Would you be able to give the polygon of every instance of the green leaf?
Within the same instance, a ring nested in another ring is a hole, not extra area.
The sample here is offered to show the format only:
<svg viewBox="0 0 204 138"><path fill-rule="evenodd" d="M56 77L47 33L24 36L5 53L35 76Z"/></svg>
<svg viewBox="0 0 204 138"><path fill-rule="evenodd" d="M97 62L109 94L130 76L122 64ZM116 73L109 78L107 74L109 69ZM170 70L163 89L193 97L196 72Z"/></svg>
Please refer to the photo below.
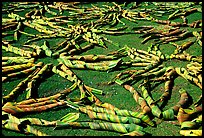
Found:
<svg viewBox="0 0 204 138"><path fill-rule="evenodd" d="M175 118L174 114L174 110L173 109L169 109L163 112L162 113L164 121L165 120L173 120Z"/></svg>
<svg viewBox="0 0 204 138"><path fill-rule="evenodd" d="M68 113L67 115L63 116L60 120L60 121L65 123L69 122L73 122L77 120L79 117L79 113Z"/></svg>

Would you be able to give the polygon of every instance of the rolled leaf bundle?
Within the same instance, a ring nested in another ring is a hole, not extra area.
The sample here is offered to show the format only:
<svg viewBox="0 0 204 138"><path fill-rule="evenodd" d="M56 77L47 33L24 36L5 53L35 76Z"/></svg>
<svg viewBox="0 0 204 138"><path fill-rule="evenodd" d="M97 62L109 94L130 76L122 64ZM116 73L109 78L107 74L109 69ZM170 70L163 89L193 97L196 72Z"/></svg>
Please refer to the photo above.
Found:
<svg viewBox="0 0 204 138"><path fill-rule="evenodd" d="M139 118L127 117L126 117L115 115L104 113L99 113L89 110L87 112L88 116L92 119L98 119L105 120L111 122L123 123L124 124L128 123L141 124L141 120Z"/></svg>
<svg viewBox="0 0 204 138"><path fill-rule="evenodd" d="M169 100L172 88L173 81L171 78L169 81L168 79L165 83L165 86L164 87L165 91L160 98L160 101L164 101Z"/></svg>
<svg viewBox="0 0 204 138"><path fill-rule="evenodd" d="M16 107L21 108L32 108L33 106L33 108L41 106L50 104L58 102L57 100L49 99L51 100L43 101L39 102L25 105L19 104L15 104Z"/></svg>
<svg viewBox="0 0 204 138"><path fill-rule="evenodd" d="M185 107L187 104L189 99L188 92L187 94L186 90L182 89L179 90L180 95L180 99L178 103L174 106L169 109L166 110L162 112L162 116L164 120L171 120L175 119L175 115L177 115L177 112L178 114L180 108L183 107Z"/></svg>
<svg viewBox="0 0 204 138"><path fill-rule="evenodd" d="M121 59L109 61L105 61L96 63L87 63L83 61L77 61L73 60L75 61L66 60L62 58L58 58L58 61L64 63L67 67L71 68L84 69L88 69L95 70L106 71L111 69L115 67L120 64L121 60Z"/></svg>
<svg viewBox="0 0 204 138"><path fill-rule="evenodd" d="M102 95L103 94L102 90L101 90L87 86L88 85L84 85L84 86L89 92Z"/></svg>
<svg viewBox="0 0 204 138"><path fill-rule="evenodd" d="M51 100L52 102L52 100L56 100L60 98L62 96L63 96L68 93L72 91L76 88L77 84L75 82L73 85L68 88L64 90L59 92L59 93L46 97L34 99L32 98L33 99L24 100L20 102L18 102L16 103L17 107L19 105L29 105L35 103L43 102Z"/></svg>
<svg viewBox="0 0 204 138"><path fill-rule="evenodd" d="M29 63L17 65L9 66L2 67L2 72L3 74L13 71L21 69L24 69L29 68L35 65L35 64L29 62Z"/></svg>
<svg viewBox="0 0 204 138"><path fill-rule="evenodd" d="M154 68L153 68L152 67L153 64L156 64L154 63L150 64L149 64L142 69L140 70L129 70L119 73L116 77L112 79L109 83L110 84L114 82L120 85L126 85L124 84L134 83L134 81L138 81L143 78L146 77L148 77L151 81L151 78L153 78L157 76L159 76L165 72L166 68L167 67L163 67L163 65L159 65L158 67ZM145 70L150 67L151 68L152 68L153 69L147 70L149 71ZM123 61L122 64L123 66Z"/></svg>
<svg viewBox="0 0 204 138"><path fill-rule="evenodd" d="M174 52L174 54L182 53L182 52L188 48L193 44L194 44L195 41L188 41L190 42L186 42L181 45L178 45L174 43L171 43L177 47Z"/></svg>
<svg viewBox="0 0 204 138"><path fill-rule="evenodd" d="M50 58L52 55L52 51L48 48L47 43L47 41L44 41L44 44L40 47L45 51L45 55L49 56Z"/></svg>
<svg viewBox="0 0 204 138"><path fill-rule="evenodd" d="M2 57L2 62L3 60L2 65L3 66L17 64L30 63L34 63L35 58L34 60L34 58L24 57ZM7 60L6 61L6 62L3 61Z"/></svg>
<svg viewBox="0 0 204 138"><path fill-rule="evenodd" d="M24 113L29 112L41 112L55 107L65 105L66 103L65 101L61 100L59 102L53 101L54 102L46 105L43 105L35 107L32 107L20 108L14 104L10 102L7 102L2 108L2 110L13 115L16 114Z"/></svg>
<svg viewBox="0 0 204 138"><path fill-rule="evenodd" d="M199 106L192 107L190 108L191 107L187 108L184 109L185 113L190 114L200 114L202 111L202 106L201 105Z"/></svg>
<svg viewBox="0 0 204 138"><path fill-rule="evenodd" d="M42 52L42 48L40 46L33 44L31 45L22 45L24 46L33 48L37 55L40 56Z"/></svg>
<svg viewBox="0 0 204 138"><path fill-rule="evenodd" d="M192 32L192 33L197 39L196 40L199 45L202 46L202 33L200 34L199 32L195 31ZM202 32L202 31L201 30L201 32Z"/></svg>
<svg viewBox="0 0 204 138"><path fill-rule="evenodd" d="M99 112L104 113L111 114L115 115L115 111L113 110L108 109L100 107L95 106L95 107L90 106L86 106L84 107L80 106L78 107L80 111L86 113L90 110L95 112Z"/></svg>
<svg viewBox="0 0 204 138"><path fill-rule="evenodd" d="M132 75L134 74L132 73L139 71L137 70L129 70L122 72L116 75L116 77L114 77L110 82L109 80L108 84L116 83L120 85L123 85L124 83L122 79L125 79L131 76Z"/></svg>
<svg viewBox="0 0 204 138"><path fill-rule="evenodd" d="M36 64L32 67L18 72L7 74L5 78L2 78L2 82L6 81L7 80L13 78L11 77L16 77L20 75L24 75L28 74L32 72L38 68L40 68L43 64L43 62L40 62Z"/></svg>
<svg viewBox="0 0 204 138"><path fill-rule="evenodd" d="M170 58L169 57L167 54L164 54L159 50L158 45L154 45L153 49L154 47L154 49L148 51L150 52L147 52L153 56L155 56L156 59L154 60L158 61L164 60L162 61L164 61Z"/></svg>
<svg viewBox="0 0 204 138"><path fill-rule="evenodd" d="M78 54L90 49L91 49L95 46L92 44L92 43L85 46L80 49L77 49L73 48L67 52L63 52L65 51L70 48L68 47L67 46L61 49L54 53L53 52L53 56L58 56L58 55L62 56L66 56L73 55L77 53Z"/></svg>
<svg viewBox="0 0 204 138"><path fill-rule="evenodd" d="M187 69L189 73L189 75L193 76L197 78L198 78L199 81L202 85L202 63L194 62L187 64Z"/></svg>
<svg viewBox="0 0 204 138"><path fill-rule="evenodd" d="M144 67L149 65L151 63L131 63L130 62L131 66L136 67ZM124 64L123 62L122 64ZM127 64L126 62L125 64ZM129 63L128 62L128 64L129 64Z"/></svg>
<svg viewBox="0 0 204 138"><path fill-rule="evenodd" d="M18 84L8 95L4 96L2 100L3 102L2 101L3 106L6 102L10 101L10 103L12 99L13 101L15 97L16 98L17 97L19 92L24 90L22 89L26 87L25 86L28 82L28 80L29 82L31 78L36 75L36 74L40 69L41 68L37 68L36 70L25 79Z"/></svg>
<svg viewBox="0 0 204 138"><path fill-rule="evenodd" d="M136 70L126 71L117 75L115 79L114 79L110 82L109 83L115 82L120 85L122 85L133 82L135 80L136 80L137 77L144 77L142 76L148 77L146 76L150 77L149 76L153 77L151 76L156 76L164 72L166 69L164 68L160 70L159 70L162 65L157 68L155 67L157 66L161 63L157 62L155 64L155 62L151 64L148 64L148 65L143 68L145 69L140 70ZM124 74L126 74L124 75L129 74L123 78L123 80L118 78L122 75ZM128 77L129 76L131 77Z"/></svg>
<svg viewBox="0 0 204 138"><path fill-rule="evenodd" d="M143 77L148 77L149 79L154 78L160 76L162 75L160 74L162 74L166 71L166 67L161 68L163 67L161 66L158 67L153 69L148 72L142 73L143 74L136 76L138 77L145 76Z"/></svg>
<svg viewBox="0 0 204 138"><path fill-rule="evenodd" d="M2 49L7 50L5 51L13 52L14 53L22 56L33 57L37 55L35 52L27 51L20 48L15 47L9 44L6 46L2 45Z"/></svg>
<svg viewBox="0 0 204 138"><path fill-rule="evenodd" d="M193 22L189 25L189 26L193 28L201 27L202 25L202 20L198 20ZM196 34L193 36L198 36ZM196 32L196 31L195 30L195 32Z"/></svg>
<svg viewBox="0 0 204 138"><path fill-rule="evenodd" d="M97 104L96 106L104 108L111 110L118 110L118 108L109 103L105 102L106 103Z"/></svg>
<svg viewBox="0 0 204 138"><path fill-rule="evenodd" d="M85 96L86 90L85 92L84 87L82 81L79 79L78 78L76 75L72 77L66 72L62 71L59 69L58 70L56 66L55 65L52 69L53 72L57 74L58 74L64 78L65 78L72 82L75 82L80 89L81 94L80 92L81 95L80 98L84 98ZM72 72L70 73L73 75L74 75Z"/></svg>
<svg viewBox="0 0 204 138"><path fill-rule="evenodd" d="M43 133L42 132L37 130L30 126L30 122L27 120L23 120L4 112L2 112L3 117L7 116L5 117L9 119L5 120L3 120L2 128L5 129L13 130L21 133L29 134L33 134L37 136L47 136L47 134Z"/></svg>
<svg viewBox="0 0 204 138"><path fill-rule="evenodd" d="M199 116L191 121L185 121L181 123L181 127L182 131L184 129L194 129L199 128L202 124L202 115L199 115Z"/></svg>
<svg viewBox="0 0 204 138"><path fill-rule="evenodd" d="M182 107L184 107L188 104L189 100L189 96L186 90L182 88L179 90L180 95L180 99L178 103L176 104L179 105Z"/></svg>
<svg viewBox="0 0 204 138"><path fill-rule="evenodd" d="M180 130L180 134L186 136L202 136L202 130Z"/></svg>
<svg viewBox="0 0 204 138"><path fill-rule="evenodd" d="M10 114L7 113L3 115L3 116L7 115L10 121L11 119L13 123L15 123L19 124L21 122L30 122L28 123L32 125L45 126L56 126L58 124L62 124L64 123L76 121L79 117L79 113L69 113L64 116L60 119L55 121L48 121L43 119L35 118L21 118L19 119L14 116L13 116Z"/></svg>
<svg viewBox="0 0 204 138"><path fill-rule="evenodd" d="M49 64L44 65L40 71L31 79L32 80L28 82L26 90L25 90L27 94L26 95L26 99L28 99L32 97L33 93L33 91L35 88L36 83L41 79L42 79L43 75L50 70L51 70L52 64L51 63Z"/></svg>
<svg viewBox="0 0 204 138"><path fill-rule="evenodd" d="M52 71L57 74L58 74L64 78L65 78L72 82L76 80L75 79L70 77L68 74L63 71L59 70L57 66L53 66Z"/></svg>
<svg viewBox="0 0 204 138"><path fill-rule="evenodd" d="M66 46L58 50L55 50L57 51L53 53L52 56L55 57L64 56L68 53L64 52L65 51L71 49L70 47L72 46L71 43L68 43Z"/></svg>
<svg viewBox="0 0 204 138"><path fill-rule="evenodd" d="M153 61L148 57L150 56L146 56L141 54L141 55L132 51L128 51L128 55L131 59L135 60L139 60L145 62L153 62L154 60Z"/></svg>
<svg viewBox="0 0 204 138"><path fill-rule="evenodd" d="M40 24L36 22L35 21L35 20L31 21L27 21L23 22L23 24L38 31L44 33L48 35L51 35L55 32L51 30L53 29L48 29L47 27Z"/></svg>
<svg viewBox="0 0 204 138"><path fill-rule="evenodd" d="M190 62L192 63L187 64L187 70L190 71L194 71L198 73L202 71L202 63L194 62ZM196 73L195 72L195 74L196 74Z"/></svg>
<svg viewBox="0 0 204 138"><path fill-rule="evenodd" d="M105 60L113 60L118 58L112 55L84 55L82 56L74 55L72 56L60 56L60 58L64 58L66 60L78 60L88 62L93 62Z"/></svg>
<svg viewBox="0 0 204 138"><path fill-rule="evenodd" d="M25 121L29 122L29 124L39 125L44 126L54 126L56 123L56 121L49 121L37 118L18 118L10 114L3 111L3 115L2 113L3 118L9 118L6 120L2 120L5 122L9 120L10 121L14 123L20 124L22 122L27 122Z"/></svg>
<svg viewBox="0 0 204 138"><path fill-rule="evenodd" d="M192 82L196 84L200 89L202 89L202 85L198 78L191 76L188 71L184 68L176 67L175 69L177 73L178 74L187 80Z"/></svg>
<svg viewBox="0 0 204 138"><path fill-rule="evenodd" d="M181 124L183 122L191 120L191 119L196 117L197 115L201 114L202 110L202 107L200 106L193 109L189 109L187 108L185 109L183 108L179 108L179 111L177 117L179 123Z"/></svg>
<svg viewBox="0 0 204 138"><path fill-rule="evenodd" d="M87 41L93 44L96 44L103 47L103 48L107 48L107 47L104 42L103 40L109 41L108 40L108 39L104 37L102 37L93 32L86 32L82 37Z"/></svg>
<svg viewBox="0 0 204 138"><path fill-rule="evenodd" d="M77 127L88 128L102 130L100 129L105 130L114 131L122 133L126 133L131 132L136 130L137 131L143 131L143 127L140 126L135 124L129 124L113 123L105 122L101 123L93 122L68 122L68 123L61 125L62 124L57 124L57 128L62 127Z"/></svg>
<svg viewBox="0 0 204 138"><path fill-rule="evenodd" d="M48 136L48 135L38 130L37 130L29 125L25 124L23 123L25 122L22 122L19 124L9 121L5 123L2 125L3 130L4 129L7 129L12 130L23 133L27 134L31 133L29 134L33 134L37 136Z"/></svg>
<svg viewBox="0 0 204 138"><path fill-rule="evenodd" d="M196 62L202 63L202 58L201 58L198 56L193 56L183 52L184 53L178 54L172 54L170 55L170 59L175 59L184 60Z"/></svg>
<svg viewBox="0 0 204 138"><path fill-rule="evenodd" d="M144 98L151 109L152 114L157 117L160 118L160 117L162 113L158 106L157 106L153 100L149 95L148 92L144 86L141 87L143 98Z"/></svg>
<svg viewBox="0 0 204 138"><path fill-rule="evenodd" d="M95 106L96 107L86 106L84 107L79 107L79 110L82 112L87 113L88 109L89 110L99 113L97 112L101 113L105 113L113 115L128 117L133 117L141 119L142 121L151 126L154 126L154 123L150 120L149 116L144 114L140 112L136 112L127 110L111 109L108 109Z"/></svg>
<svg viewBox="0 0 204 138"><path fill-rule="evenodd" d="M203 94L201 94L194 104L196 108L198 106L202 103L202 98L203 100L202 95Z"/></svg>
<svg viewBox="0 0 204 138"><path fill-rule="evenodd" d="M147 104L144 98L140 96L140 94L134 89L135 88L129 85L123 85L124 88L130 91L133 95L133 97L137 103L139 103L143 112L143 113L148 114L151 110L149 106Z"/></svg>
<svg viewBox="0 0 204 138"><path fill-rule="evenodd" d="M61 69L65 72L70 76L70 80L75 79L76 79L75 82L78 82L79 79L74 72L71 71L68 67L63 64L62 63ZM102 91L88 86L84 84L84 86L88 91L92 93L92 92L98 94L102 94Z"/></svg>
<svg viewBox="0 0 204 138"><path fill-rule="evenodd" d="M165 72L162 76L155 78L149 79L148 82L152 82L163 81L167 81L172 80L173 82L175 75L176 77L176 72L173 66L168 66L170 67L167 67ZM166 85L167 87L167 84Z"/></svg>
<svg viewBox="0 0 204 138"><path fill-rule="evenodd" d="M135 49L136 48L129 48L129 49L128 53L131 54L132 54L139 57L146 59L153 59L155 61L159 61L160 60L158 56L151 53L148 53L147 51Z"/></svg>
<svg viewBox="0 0 204 138"><path fill-rule="evenodd" d="M94 89L90 87L85 85L73 72L64 65L60 65L62 70L64 71L62 71L56 68L58 67L54 66L52 69L52 70L55 74L56 73L69 80L72 82L77 83L78 86L80 90L80 95L81 93L80 99L85 98L85 97L87 93L87 96L90 101L95 103L96 104L102 104L102 102L91 92L101 93L101 91L96 89Z"/></svg>
<svg viewBox="0 0 204 138"><path fill-rule="evenodd" d="M158 62L154 62L154 63L147 65L149 66L144 67L144 69L143 70L139 70L138 72L133 73L133 75L131 77L124 81L124 83L127 82L134 80L134 79L140 75L141 75L157 67L160 63ZM162 70L162 72L163 72L163 71Z"/></svg>

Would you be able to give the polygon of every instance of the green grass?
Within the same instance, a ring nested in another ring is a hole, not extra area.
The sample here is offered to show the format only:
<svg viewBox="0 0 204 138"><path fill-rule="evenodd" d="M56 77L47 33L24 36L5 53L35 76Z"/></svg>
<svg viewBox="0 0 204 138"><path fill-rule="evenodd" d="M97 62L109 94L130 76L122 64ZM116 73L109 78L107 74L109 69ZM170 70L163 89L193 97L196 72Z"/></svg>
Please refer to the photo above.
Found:
<svg viewBox="0 0 204 138"><path fill-rule="evenodd" d="M103 72L88 70L83 70L71 69L75 74L89 86L102 90L103 90L104 95L96 95L100 100L104 102L110 103L118 108L122 109L126 109L134 111L140 111L140 107L133 98L131 93L120 86L116 84L110 85L105 85L109 81L119 73L123 71L118 70L109 72ZM142 34L128 34L119 36L109 35L103 35L114 42L118 43L119 47L112 45L107 43L108 48L106 49L100 47L96 47L81 54L81 55L92 54L106 54L110 52L115 51L125 46L133 47L137 49L147 50L148 46L150 46L153 41L151 40L144 44L141 44L142 38L138 37ZM32 126L47 134L54 136L118 136L121 134L119 133L102 130L96 130L77 128L66 128L53 130L53 127ZM58 75L54 74L47 77L45 76L43 81L39 85L36 91L39 97L45 97L54 94L71 86L72 83L61 77ZM186 80L180 77L177 77L174 82L174 86L172 90L171 98L163 109L163 111L175 105L179 101L180 97L178 92L180 88L185 88L190 95L193 99L194 102L198 99L202 92L198 87L192 84ZM144 130L152 136L182 136L179 134L180 126L178 125L172 124L168 121L164 121L158 120L154 117L153 122L162 121L155 127L146 127ZM58 107L44 112L29 114L22 117L34 117L52 121L60 118L68 113L77 111L68 107ZM2 96L8 94L11 90L15 88L18 83L24 79L24 78L18 78L2 84ZM164 90L164 82L153 89L151 92L152 97L154 100L159 98L162 94ZM185 61L175 60L170 60L163 63L163 65L168 66L181 67L185 67L189 62ZM202 54L202 48L196 43L186 50L189 54L198 56ZM144 25L153 25L154 23L146 21L140 21L136 24L128 21L124 19L122 19L128 26L133 27ZM175 50L175 47L169 44L165 44L160 46L160 48L163 53L170 54ZM58 62L57 59L46 57L37 59L36 63L41 61L45 63L52 63L57 66ZM2 129L2 134L6 136L26 136L23 134L19 133L8 130ZM189 23L202 18L202 13L195 13L188 16ZM21 35L20 39L14 45L19 47L28 39L25 35ZM47 39L51 47L55 46L61 39ZM88 115L81 113L78 121L90 121ZM72 98L80 96L78 88L71 93L67 97ZM16 56L15 54L2 50L2 56ZM22 93L17 100L18 101L25 99L25 93ZM140 83L140 81L134 84L134 88L140 92L142 91L138 88L137 88ZM24 32L35 33L33 30L26 27ZM42 46L43 40L34 42ZM181 44L188 40L183 40L174 43ZM196 28L195 29L189 28L192 30L200 30ZM4 13L2 17L7 17ZM32 136L31 134L28 136Z"/></svg>

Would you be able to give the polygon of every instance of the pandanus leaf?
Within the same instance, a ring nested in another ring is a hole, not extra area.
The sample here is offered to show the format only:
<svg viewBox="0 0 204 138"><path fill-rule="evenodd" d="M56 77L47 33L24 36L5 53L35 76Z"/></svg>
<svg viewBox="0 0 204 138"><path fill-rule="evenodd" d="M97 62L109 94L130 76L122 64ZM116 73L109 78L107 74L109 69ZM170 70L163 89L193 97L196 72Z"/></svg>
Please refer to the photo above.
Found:
<svg viewBox="0 0 204 138"><path fill-rule="evenodd" d="M69 122L64 124L59 124L55 127L57 128L62 127L76 127L89 128L93 129L102 130L114 131L122 133L126 133L131 132L136 130L143 131L143 127L135 124L127 124L115 123L103 122L97 123L99 122Z"/></svg>
<svg viewBox="0 0 204 138"><path fill-rule="evenodd" d="M171 120L175 119L174 110L171 108L162 112L162 116L164 120Z"/></svg>
<svg viewBox="0 0 204 138"><path fill-rule="evenodd" d="M185 113L184 109L181 107L180 106L179 111L177 117L177 118L179 122L179 124L180 124L185 121L188 121L190 119L190 115Z"/></svg>
<svg viewBox="0 0 204 138"><path fill-rule="evenodd" d="M150 96L148 93L147 89L143 86L141 87L143 94L143 98L144 98L151 109L152 114L157 117L160 118L162 112L161 111L157 105L156 105L154 101Z"/></svg>
<svg viewBox="0 0 204 138"><path fill-rule="evenodd" d="M163 118L165 120L173 120L175 118L175 114L176 116L178 112L181 107L185 107L187 105L189 98L187 93L185 89L180 89L179 91L180 95L180 99L178 103L177 101L177 104L169 109L166 110L162 112Z"/></svg>
<svg viewBox="0 0 204 138"><path fill-rule="evenodd" d="M33 134L37 136L48 136L48 135L34 128L29 125L23 124L23 122L19 124L12 122L9 121L4 124L2 126L3 129L13 130L19 132L27 134L29 133Z"/></svg>
<svg viewBox="0 0 204 138"><path fill-rule="evenodd" d="M3 66L4 66L16 64L30 63L34 63L35 58L34 60L34 58L24 57L2 57L2 62L3 60L2 65ZM6 62L3 61L7 60L6 61Z"/></svg>
<svg viewBox="0 0 204 138"><path fill-rule="evenodd" d="M149 106L147 104L144 98L140 96L140 94L134 89L135 88L129 85L123 85L124 88L128 90L133 94L133 98L134 98L136 102L138 102L141 107L142 111L145 113L149 113L151 110Z"/></svg>
<svg viewBox="0 0 204 138"><path fill-rule="evenodd" d="M202 107L197 107L194 109L187 109L189 108L185 109L183 108L179 108L179 112L178 113L177 118L180 124L186 121L188 121L192 119L192 118L196 118L194 117L200 114L201 114L202 110Z"/></svg>
<svg viewBox="0 0 204 138"><path fill-rule="evenodd" d="M90 118L95 119L99 119L108 121L112 122L125 123L131 123L140 124L141 122L142 121L138 118L130 117L126 117L115 115L104 113L99 113L89 110L88 109L87 113Z"/></svg>
<svg viewBox="0 0 204 138"><path fill-rule="evenodd" d="M203 100L202 95L202 93L196 101L195 100L194 106L197 107L200 105L201 105L201 104Z"/></svg>
<svg viewBox="0 0 204 138"><path fill-rule="evenodd" d="M83 86L89 91L89 92L102 95L103 93L103 91L95 88L90 87L86 85Z"/></svg>
<svg viewBox="0 0 204 138"><path fill-rule="evenodd" d="M202 130L180 130L180 134L186 136L202 136Z"/></svg>
<svg viewBox="0 0 204 138"><path fill-rule="evenodd" d="M18 32L16 30L14 33L14 40L17 41L18 39Z"/></svg>
<svg viewBox="0 0 204 138"><path fill-rule="evenodd" d="M187 91L185 89L181 88L179 91L181 97L180 98L179 102L176 104L178 104L182 107L184 107L188 104L189 98Z"/></svg>
<svg viewBox="0 0 204 138"><path fill-rule="evenodd" d="M2 45L2 49L6 50L7 51L12 52L19 55L24 56L30 57L38 55L34 52L28 51L27 51L17 47L13 46L9 44L6 46Z"/></svg>
<svg viewBox="0 0 204 138"><path fill-rule="evenodd" d="M32 67L21 71L16 72L8 74L7 73L7 77L2 81L5 81L13 77L19 76L20 75L24 75L28 74L32 72L36 69L41 67L43 64L43 62L40 62L38 63Z"/></svg>
<svg viewBox="0 0 204 138"><path fill-rule="evenodd" d="M81 113L68 113L68 114L64 116L60 119L58 120L65 123L69 122L73 122L77 120L79 118L79 114Z"/></svg>
<svg viewBox="0 0 204 138"><path fill-rule="evenodd" d="M55 107L65 105L66 103L65 101L61 100L59 101L53 100L53 103L50 103L45 105L41 105L36 107L32 107L20 108L16 105L14 103L8 102L2 107L2 110L13 115L13 114L17 114L29 112L41 112Z"/></svg>
<svg viewBox="0 0 204 138"><path fill-rule="evenodd" d="M42 51L42 50L41 46L37 46L39 45L31 44L33 45L24 45L22 46L29 47L33 48L36 52L37 55L40 56Z"/></svg>
<svg viewBox="0 0 204 138"><path fill-rule="evenodd" d="M8 66L2 67L2 73L6 73L12 71L19 70L20 69L24 69L34 66L34 64L29 62L29 63L17 65Z"/></svg>
<svg viewBox="0 0 204 138"><path fill-rule="evenodd" d="M182 130L197 129L202 125L202 114L200 115L196 118L191 121L185 121L181 123L181 128Z"/></svg>
<svg viewBox="0 0 204 138"><path fill-rule="evenodd" d="M31 124L30 120L26 119L20 119L7 113L3 111L2 113L3 117L3 119L6 118L6 120L3 120L2 128L5 129L13 130L21 133L29 134L29 133L33 134L37 136L47 136L47 134L43 133L40 131L36 129L29 125Z"/></svg>
<svg viewBox="0 0 204 138"><path fill-rule="evenodd" d="M29 80L30 82L30 80L40 69L39 68L37 69L30 75L25 79L18 84L10 93L2 98L2 103L3 105L7 102L15 99L19 94L19 92L23 91L23 89L27 83Z"/></svg>
<svg viewBox="0 0 204 138"><path fill-rule="evenodd" d="M59 92L59 93L46 97L34 99L32 98L33 99L24 100L15 104L18 106L22 105L26 105L37 104L44 102L46 102L47 104L48 100L51 104L51 102L56 100L60 98L60 97L65 95L66 94L72 92L75 88L76 90L77 85L75 82L73 85L68 88L64 90Z"/></svg>
<svg viewBox="0 0 204 138"><path fill-rule="evenodd" d="M46 55L50 57L52 56L52 52L47 45L47 41L44 41L44 43L41 47L45 52Z"/></svg>
<svg viewBox="0 0 204 138"><path fill-rule="evenodd" d="M82 112L87 113L89 110L100 113L105 113L113 115L121 116L126 117L132 117L140 119L145 123L151 126L154 126L154 123L150 120L149 116L144 114L145 113L139 112L135 112L127 110L120 110L115 108L109 109L99 107L95 106L96 107L89 106L85 106L87 107L79 107L79 110Z"/></svg>
<svg viewBox="0 0 204 138"><path fill-rule="evenodd" d="M193 129L195 127L196 123L194 122L188 121L186 121L181 124L181 129L185 129L184 130L191 128Z"/></svg>
<svg viewBox="0 0 204 138"><path fill-rule="evenodd" d="M183 109L185 113L190 115L191 114L198 114L202 113L202 106L198 106L196 107L195 107Z"/></svg>
<svg viewBox="0 0 204 138"><path fill-rule="evenodd" d="M169 80L165 81L165 86L164 87L165 91L161 96L156 102L158 101L165 102L168 100L169 100L172 89L172 87L173 79L170 78Z"/></svg>
<svg viewBox="0 0 204 138"><path fill-rule="evenodd" d="M193 129L197 129L199 125L194 122L188 121L186 121L181 124L181 128L182 130Z"/></svg>
<svg viewBox="0 0 204 138"><path fill-rule="evenodd" d="M2 121L4 122L5 124L8 120L14 123L19 124L22 122L27 122L33 125L48 126L54 126L56 125L56 121L48 121L43 119L35 118L20 118L20 119L10 114L3 111L2 113L3 119L7 119Z"/></svg>
<svg viewBox="0 0 204 138"><path fill-rule="evenodd" d="M36 84L36 82L40 80L40 78L41 80L44 74L45 76L45 72L46 73L51 69L52 65L52 63L44 65L40 71L32 78L30 82L28 82L28 86L26 90L26 99L31 98L31 97L33 93L34 87Z"/></svg>
<svg viewBox="0 0 204 138"><path fill-rule="evenodd" d="M116 56L110 55L97 55L91 54L93 55L86 55L80 56L76 55L72 56L62 56L64 57L61 56L60 58L63 58L67 60L78 60L90 62L93 62L105 60L112 60L118 58Z"/></svg>
<svg viewBox="0 0 204 138"><path fill-rule="evenodd" d="M63 64L61 67L61 69L64 71L62 71L55 66L52 68L52 70L53 72L58 74L63 77L71 81L72 82L78 83L77 84L79 88L83 95L84 93L85 95L85 91L84 89L88 90L90 94L92 91L93 93L102 94L102 91L94 88L92 88L86 85L84 85L82 81L78 78L74 72L73 72L67 67ZM86 95L82 96L83 97Z"/></svg>

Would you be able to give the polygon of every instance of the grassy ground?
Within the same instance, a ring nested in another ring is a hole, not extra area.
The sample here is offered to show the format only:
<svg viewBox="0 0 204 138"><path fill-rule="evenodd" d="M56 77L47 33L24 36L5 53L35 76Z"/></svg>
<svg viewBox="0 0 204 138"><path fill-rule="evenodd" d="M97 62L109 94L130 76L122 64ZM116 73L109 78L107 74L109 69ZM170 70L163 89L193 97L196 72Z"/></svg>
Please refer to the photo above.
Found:
<svg viewBox="0 0 204 138"><path fill-rule="evenodd" d="M110 103L117 107L121 109L126 109L134 111L140 110L140 108L133 98L131 93L126 90L117 84L109 85L105 84L109 81L121 71L119 70L108 72L103 72L88 70L82 70L72 69L75 74L80 78L89 86L102 90L106 94L102 95L96 95L101 101ZM150 46L153 41L151 40L144 44L141 44L142 38L139 38L140 34L128 34L119 36L109 35L104 35L108 38L114 42L118 42L119 47L109 44L108 44L108 49L104 49L100 47L95 47L95 48L81 54L81 55L92 54L106 54L112 51L114 51L126 45L132 47L139 49L146 50ZM119 133L101 130L96 130L76 128L76 129L71 128L67 128L59 129L53 131L53 127L33 126L41 131L53 136L119 136ZM38 88L36 92L39 97L49 96L61 90L63 90L72 85L70 82L55 74L52 75L46 78L40 83ZM178 90L181 88L185 88L190 95L194 101L200 97L201 91L198 87L192 84L186 80L180 77L177 77L174 82L174 86L172 91L171 98L163 109L163 111L175 105L179 100L179 95ZM181 126L173 124L169 121L163 121L156 118L152 119L159 124L155 127L146 127L144 130L153 136L180 136L179 131ZM24 117L35 117L52 121L60 118L70 112L77 112L77 111L68 107L61 108L55 108L44 112L25 115ZM25 78L17 78L2 84L2 96L8 94L11 90L15 88L18 83ZM164 83L160 84L151 91L152 99L158 99L163 92L164 88ZM189 54L194 55L202 55L202 48L196 43L186 50ZM185 67L188 62L184 61L176 60L171 60L164 63L162 63L166 66ZM161 51L164 53L169 54L173 53L175 47L169 44L165 44L160 46ZM129 26L133 27L143 25L152 25L152 22L144 21L138 21L138 24L133 23L123 19L122 20ZM56 66L58 64L57 60L52 58L46 57L48 58L39 58L36 63L41 61L45 63L52 63ZM188 16L189 21L190 23L194 21L202 18L202 13L195 13ZM6 136L24 136L24 134L17 133L12 131L3 129L2 134ZM88 116L84 114L80 114L80 118L76 121L87 121L91 120ZM27 38L26 36L22 35L19 41L14 45L20 45L24 43ZM68 97L79 97L79 90L77 89L71 93ZM57 38L52 40L48 39L51 47L57 44L59 41ZM15 54L3 51L2 49L2 56L15 56ZM21 94L17 101L21 101L25 98L25 94ZM140 83L139 82L134 85L135 89L139 91L141 89L137 88ZM26 27L25 30L31 33L35 33L33 31ZM40 45L44 41L37 41L36 43ZM187 40L175 42L181 44ZM3 18L7 16L3 14ZM194 30L200 30L195 28Z"/></svg>

